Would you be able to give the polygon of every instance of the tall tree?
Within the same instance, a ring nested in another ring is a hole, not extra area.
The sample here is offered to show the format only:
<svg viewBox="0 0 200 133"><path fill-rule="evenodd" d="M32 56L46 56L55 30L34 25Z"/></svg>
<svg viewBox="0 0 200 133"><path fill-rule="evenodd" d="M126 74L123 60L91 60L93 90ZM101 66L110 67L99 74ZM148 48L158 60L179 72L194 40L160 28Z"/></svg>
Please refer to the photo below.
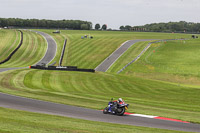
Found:
<svg viewBox="0 0 200 133"><path fill-rule="evenodd" d="M100 29L100 24L97 23L95 26L95 29L98 30Z"/></svg>
<svg viewBox="0 0 200 133"><path fill-rule="evenodd" d="M102 26L102 30L106 30L107 29L107 25L105 24L103 25Z"/></svg>
<svg viewBox="0 0 200 133"><path fill-rule="evenodd" d="M120 26L119 30L120 29L121 30L125 30L125 27L124 26Z"/></svg>
<svg viewBox="0 0 200 133"><path fill-rule="evenodd" d="M131 26L130 25L126 25L125 27L125 31L126 30L130 31L131 30Z"/></svg>

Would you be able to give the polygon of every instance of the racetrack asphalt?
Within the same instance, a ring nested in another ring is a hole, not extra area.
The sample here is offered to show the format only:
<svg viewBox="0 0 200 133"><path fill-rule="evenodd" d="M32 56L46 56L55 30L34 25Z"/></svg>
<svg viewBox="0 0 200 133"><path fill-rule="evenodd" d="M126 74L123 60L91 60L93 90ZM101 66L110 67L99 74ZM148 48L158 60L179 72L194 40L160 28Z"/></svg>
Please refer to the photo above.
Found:
<svg viewBox="0 0 200 133"><path fill-rule="evenodd" d="M121 124L139 126L147 127L151 127L165 129L182 131L199 132L200 132L200 125L196 124L188 123L175 122L171 121L162 120L132 116L127 115L123 116L120 116L105 114L101 111L89 109L78 107L60 104L48 102L37 100L31 99L0 93L0 107L10 108L14 109L27 111L32 112L42 113L56 115L74 118L84 119L87 120L104 122Z"/></svg>
<svg viewBox="0 0 200 133"><path fill-rule="evenodd" d="M47 64L51 62L54 58L56 54L57 49L57 45L55 41L51 36L46 33L38 31L33 31L37 33L38 33L43 36L46 40L48 44L48 48L45 55L36 65L42 65L42 63Z"/></svg>
<svg viewBox="0 0 200 133"><path fill-rule="evenodd" d="M158 128L165 129L182 131L199 132L200 132L200 125L196 124L188 123L182 123L178 122L170 121L155 119L146 118L134 116L130 116L126 115L124 116L106 115L102 113L102 111L95 110L78 107L60 104L48 102L37 100L14 96L2 93L0 93L0 107L9 108L26 111L33 112L49 114L63 116L82 119L96 121L106 122L111 123L115 123L129 125L148 127ZM52 57L48 59L49 63L54 57L51 54L55 52L48 52L48 50L47 51L45 56L50 55L46 57ZM6 71L12 69L19 69L17 68L2 68L4 69L0 69L0 73L2 71ZM52 47L52 50L57 50L52 45L48 45L48 49L50 48ZM136 41L131 41L130 44L132 43ZM48 43L48 41L49 36L48 38L46 38ZM144 40L142 41L147 41L149 40ZM42 58L46 60L47 62L46 58ZM142 40L138 40L137 42Z"/></svg>
<svg viewBox="0 0 200 133"><path fill-rule="evenodd" d="M106 72L112 65L116 60L117 62L117 59L133 45L138 42L146 41L157 40L155 39L142 39L138 40L131 40L127 41L124 43L116 50L108 57L98 66L95 68L95 72L96 71Z"/></svg>

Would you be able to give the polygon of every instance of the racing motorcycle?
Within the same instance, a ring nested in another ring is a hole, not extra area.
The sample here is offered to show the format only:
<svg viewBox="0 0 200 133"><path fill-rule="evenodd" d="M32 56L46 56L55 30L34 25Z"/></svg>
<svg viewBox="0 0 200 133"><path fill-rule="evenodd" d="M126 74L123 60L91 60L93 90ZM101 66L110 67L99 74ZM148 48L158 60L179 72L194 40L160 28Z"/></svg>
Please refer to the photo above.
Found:
<svg viewBox="0 0 200 133"><path fill-rule="evenodd" d="M116 101L113 101L113 97L110 102L109 102L107 107L104 108L103 113L106 114L110 113L111 114L120 115L120 116L124 115L126 109L127 111L129 104L125 104L125 103L120 104Z"/></svg>

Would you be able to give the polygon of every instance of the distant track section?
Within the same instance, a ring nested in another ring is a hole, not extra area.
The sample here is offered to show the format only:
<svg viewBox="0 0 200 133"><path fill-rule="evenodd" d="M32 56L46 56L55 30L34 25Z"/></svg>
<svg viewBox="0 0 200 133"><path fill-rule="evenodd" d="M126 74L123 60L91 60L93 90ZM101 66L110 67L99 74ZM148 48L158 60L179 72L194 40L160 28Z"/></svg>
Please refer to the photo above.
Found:
<svg viewBox="0 0 200 133"><path fill-rule="evenodd" d="M128 50L128 48L129 48L137 42L146 41L157 40L155 39L143 39L139 40L131 40L127 41L124 43L115 51L108 57L98 66L94 69L97 71L99 71L106 72L112 65L113 64L114 64L121 55L124 55L122 54Z"/></svg>
<svg viewBox="0 0 200 133"><path fill-rule="evenodd" d="M23 32L21 30L17 30L21 33L21 39L19 44L17 48L13 50L15 51L11 52L11 53L7 58L0 62L0 64L2 64L10 60L11 58L17 51L21 46L23 43Z"/></svg>
<svg viewBox="0 0 200 133"><path fill-rule="evenodd" d="M35 32L41 35L46 39L48 46L46 53L42 59L37 63L35 64L37 65L41 65L50 63L54 58L56 54L57 49L57 45L54 39L49 35L43 32L37 31L32 31Z"/></svg>

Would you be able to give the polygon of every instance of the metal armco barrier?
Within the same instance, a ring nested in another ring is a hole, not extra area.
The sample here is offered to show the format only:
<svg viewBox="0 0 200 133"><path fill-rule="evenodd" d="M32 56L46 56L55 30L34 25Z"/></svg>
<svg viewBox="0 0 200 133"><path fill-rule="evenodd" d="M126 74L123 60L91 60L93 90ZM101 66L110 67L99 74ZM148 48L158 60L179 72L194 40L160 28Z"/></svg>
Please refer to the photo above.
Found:
<svg viewBox="0 0 200 133"><path fill-rule="evenodd" d="M75 66L48 66L48 67L37 65L35 66L29 66L29 68L34 69L49 70L53 70L68 71L73 71L88 72L93 72L94 74L95 70L93 69L84 69L78 68Z"/></svg>
<svg viewBox="0 0 200 133"><path fill-rule="evenodd" d="M64 43L61 55L59 62L59 66L62 66L62 63L64 55L67 42L67 38Z"/></svg>
<svg viewBox="0 0 200 133"><path fill-rule="evenodd" d="M0 62L0 64L2 64L10 60L11 58L17 51L21 46L23 42L23 32L21 30L17 30L21 33L21 39L19 44L17 48L4 60Z"/></svg>

